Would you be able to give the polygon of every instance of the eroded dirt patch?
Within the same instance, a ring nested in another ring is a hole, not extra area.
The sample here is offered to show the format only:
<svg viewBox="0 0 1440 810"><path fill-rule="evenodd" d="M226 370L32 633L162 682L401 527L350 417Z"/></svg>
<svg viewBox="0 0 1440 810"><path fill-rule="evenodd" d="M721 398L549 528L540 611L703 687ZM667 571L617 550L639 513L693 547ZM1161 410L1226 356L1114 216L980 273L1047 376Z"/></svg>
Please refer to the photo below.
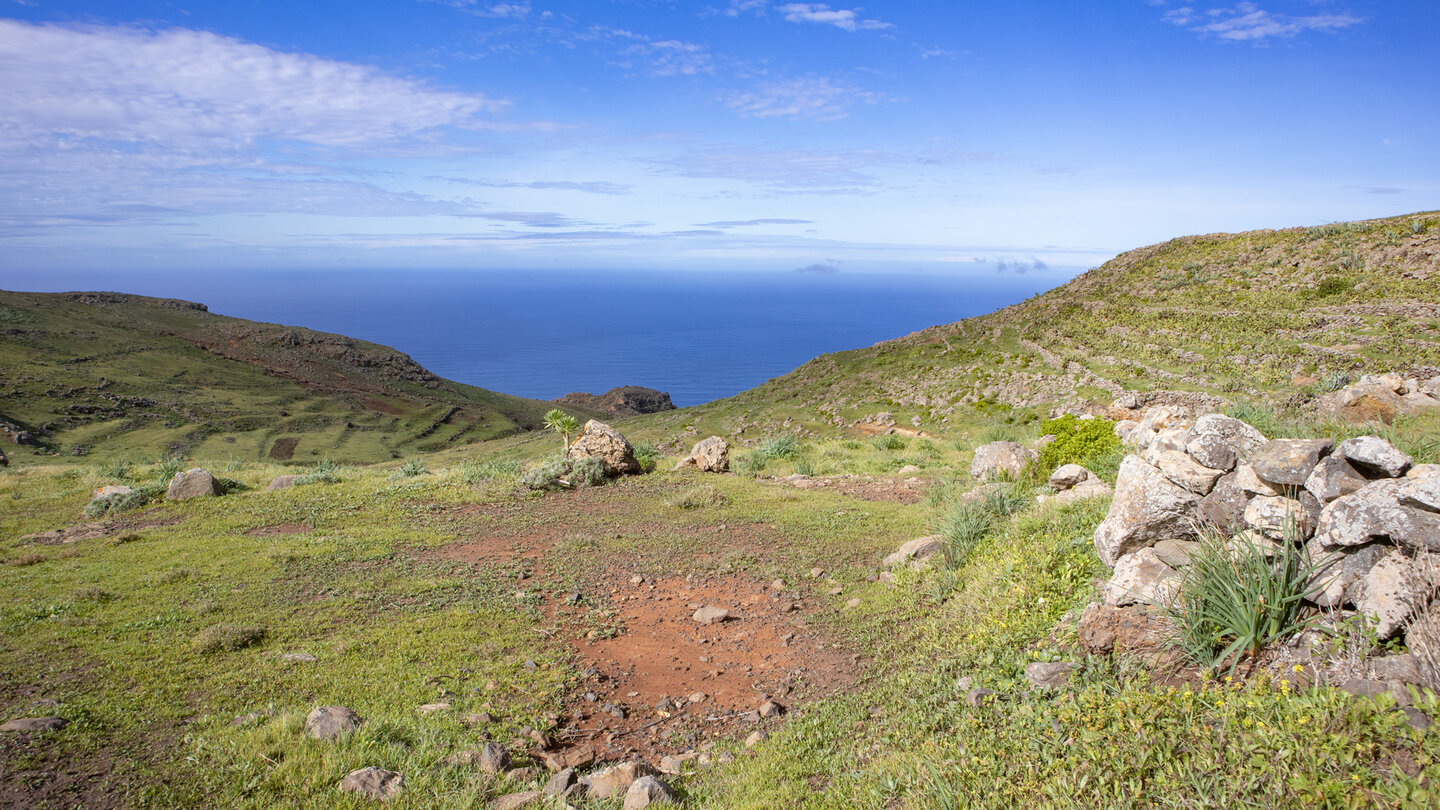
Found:
<svg viewBox="0 0 1440 810"><path fill-rule="evenodd" d="M92 522L65 527L46 532L23 536L19 540L39 545L62 545L84 540L101 539L149 528L172 525L181 521L183 517L179 515L148 517L139 515L124 518Z"/></svg>
<svg viewBox="0 0 1440 810"><path fill-rule="evenodd" d="M270 458L283 461L287 460L291 460L300 441L300 437L283 437L276 440L269 451Z"/></svg>
<svg viewBox="0 0 1440 810"><path fill-rule="evenodd" d="M917 503L923 499L929 485L924 479L917 477L898 479L847 474L835 476L810 476L795 474L779 480L783 484L800 489L815 489L835 491L861 500L907 504Z"/></svg>

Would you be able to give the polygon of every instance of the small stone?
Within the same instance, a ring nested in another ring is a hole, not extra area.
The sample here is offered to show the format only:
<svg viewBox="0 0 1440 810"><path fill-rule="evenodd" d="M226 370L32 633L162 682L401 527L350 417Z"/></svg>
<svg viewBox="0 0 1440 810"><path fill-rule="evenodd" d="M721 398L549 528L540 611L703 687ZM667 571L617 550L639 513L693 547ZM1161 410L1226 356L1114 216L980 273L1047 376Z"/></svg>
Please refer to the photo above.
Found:
<svg viewBox="0 0 1440 810"><path fill-rule="evenodd" d="M524 808L538 805L545 799L545 794L540 791L523 791L500 796L490 802L488 806L491 810L520 810Z"/></svg>
<svg viewBox="0 0 1440 810"><path fill-rule="evenodd" d="M355 712L345 706L320 706L312 710L307 716L304 726L305 734L316 739L333 739L356 729L364 721Z"/></svg>
<svg viewBox="0 0 1440 810"><path fill-rule="evenodd" d="M762 717L770 718L777 717L784 713L785 709L782 705L772 700L767 699L760 704L758 711Z"/></svg>
<svg viewBox="0 0 1440 810"><path fill-rule="evenodd" d="M785 591L786 585L783 579L775 579L770 585L770 589L776 591Z"/></svg>
<svg viewBox="0 0 1440 810"><path fill-rule="evenodd" d="M231 720L230 725L233 727L246 727L257 724L265 718L264 714L253 712L237 716Z"/></svg>
<svg viewBox="0 0 1440 810"><path fill-rule="evenodd" d="M1406 717L1407 722L1412 728L1423 731L1428 729L1431 725L1431 719L1421 710L1412 706L1408 706L1401 709Z"/></svg>
<svg viewBox="0 0 1440 810"><path fill-rule="evenodd" d="M654 776L642 776L631 783L625 795L623 810L639 810L657 804L669 804L674 803L676 796L668 785Z"/></svg>
<svg viewBox="0 0 1440 810"><path fill-rule="evenodd" d="M746 737L744 743L746 748L752 748L767 739L768 735L764 730L756 730Z"/></svg>
<svg viewBox="0 0 1440 810"><path fill-rule="evenodd" d="M219 486L212 474L200 468L196 468L176 474L169 484L165 498L170 501L176 501L197 497L216 496L221 494Z"/></svg>
<svg viewBox="0 0 1440 810"><path fill-rule="evenodd" d="M317 657L312 654L306 653L284 653L279 656L281 661L300 663L307 663L317 661Z"/></svg>
<svg viewBox="0 0 1440 810"><path fill-rule="evenodd" d="M817 579L824 574L824 569L817 567L815 567L810 570L810 577L813 579Z"/></svg>
<svg viewBox="0 0 1440 810"><path fill-rule="evenodd" d="M494 722L494 718L487 712L479 712L477 713L470 713L466 715L462 722L469 727L473 727L481 725L487 725Z"/></svg>
<svg viewBox="0 0 1440 810"><path fill-rule="evenodd" d="M517 783L527 783L532 782L538 779L541 773L539 769L533 766L526 766L508 769L505 773L505 777L510 780Z"/></svg>
<svg viewBox="0 0 1440 810"><path fill-rule="evenodd" d="M667 697L663 697L655 704L655 708L658 712L671 713L677 711L677 707L675 703Z"/></svg>
<svg viewBox="0 0 1440 810"><path fill-rule="evenodd" d="M21 718L11 720L0 726L0 732L26 732L35 733L54 732L62 729L69 723L66 719L54 716L47 717Z"/></svg>
<svg viewBox="0 0 1440 810"><path fill-rule="evenodd" d="M726 621L730 616L729 610L724 608L713 606L706 606L699 609L692 615L692 619L699 624L708 626Z"/></svg>
<svg viewBox="0 0 1440 810"><path fill-rule="evenodd" d="M566 796L578 782L578 778L574 768L565 768L556 773L544 786L542 793L547 796Z"/></svg>
<svg viewBox="0 0 1440 810"><path fill-rule="evenodd" d="M861 602L860 598L853 598L848 600L846 604L848 608L856 608L860 606Z"/></svg>
<svg viewBox="0 0 1440 810"><path fill-rule="evenodd" d="M688 696L687 700L689 703L696 704L704 702L707 698L706 694L702 692L697 692Z"/></svg>
<svg viewBox="0 0 1440 810"><path fill-rule="evenodd" d="M418 707L419 714L427 715L439 712L447 711L451 708L451 704L444 702L438 702L436 703L424 704Z"/></svg>
<svg viewBox="0 0 1440 810"><path fill-rule="evenodd" d="M272 491L284 489L292 487L300 476L291 474L278 476L272 479L266 490Z"/></svg>
<svg viewBox="0 0 1440 810"><path fill-rule="evenodd" d="M1073 674L1081 668L1079 664L1071 662L1036 662L1026 666L1025 672L1026 678L1032 685L1044 688L1050 688L1062 686L1069 681Z"/></svg>
<svg viewBox="0 0 1440 810"><path fill-rule="evenodd" d="M503 773L511 768L511 758L509 754L500 744L492 742L481 747L479 758L479 766L483 773L493 775Z"/></svg>
<svg viewBox="0 0 1440 810"><path fill-rule="evenodd" d="M381 801L388 801L404 789L405 781L401 773L372 766L350 772L338 783L341 791L356 793L366 798Z"/></svg>
<svg viewBox="0 0 1440 810"><path fill-rule="evenodd" d="M586 786L588 798L602 800L617 796L625 795L636 780L646 776L658 776L661 772L645 763L638 761L630 761L608 767L582 778L581 782Z"/></svg>
<svg viewBox="0 0 1440 810"><path fill-rule="evenodd" d="M829 595L836 596L843 594L843 587L837 586L828 590L827 592Z"/></svg>
<svg viewBox="0 0 1440 810"><path fill-rule="evenodd" d="M976 687L969 690L966 696L966 702L972 706L981 706L985 697L997 694L994 690L987 689L982 687Z"/></svg>

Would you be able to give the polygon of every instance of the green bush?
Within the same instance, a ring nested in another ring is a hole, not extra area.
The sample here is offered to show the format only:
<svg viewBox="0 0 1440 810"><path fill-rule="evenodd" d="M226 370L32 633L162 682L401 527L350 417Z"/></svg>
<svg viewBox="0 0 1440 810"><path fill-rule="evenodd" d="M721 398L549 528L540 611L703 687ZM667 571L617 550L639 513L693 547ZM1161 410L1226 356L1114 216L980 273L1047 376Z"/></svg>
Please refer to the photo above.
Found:
<svg viewBox="0 0 1440 810"><path fill-rule="evenodd" d="M799 453L799 444L796 438L790 435L782 435L775 437L767 438L761 441L754 452L767 460L774 459L792 459Z"/></svg>
<svg viewBox="0 0 1440 810"><path fill-rule="evenodd" d="M906 443L902 437L895 435L887 435L873 438L871 442L876 449L884 451L892 451L905 449Z"/></svg>
<svg viewBox="0 0 1440 810"><path fill-rule="evenodd" d="M133 488L130 493L116 493L92 500L82 512L88 517L102 517L142 507L164 495L166 488L160 484Z"/></svg>
<svg viewBox="0 0 1440 810"><path fill-rule="evenodd" d="M1117 455L1121 449L1121 442L1115 434L1113 421L1100 417L1082 420L1070 413L1057 418L1041 422L1040 435L1054 435L1056 439L1041 449L1036 465L1041 476L1047 476L1061 465L1072 463L1090 467Z"/></svg>
<svg viewBox="0 0 1440 810"><path fill-rule="evenodd" d="M562 456L554 456L526 469L520 476L520 484L530 489L551 491L586 486L598 486L604 484L606 479L603 463L593 458L572 459Z"/></svg>
<svg viewBox="0 0 1440 810"><path fill-rule="evenodd" d="M598 458L584 457L571 461L570 482L576 486L601 486L607 481L604 465Z"/></svg>
<svg viewBox="0 0 1440 810"><path fill-rule="evenodd" d="M1308 622L1301 618L1301 605L1316 569L1305 550L1294 539L1293 527L1288 527L1273 558L1268 556L1265 549L1247 541L1229 544L1223 536L1212 532L1202 535L1200 549L1194 553L1182 579L1176 601L1166 610L1178 628L1174 644L1198 665L1208 669L1218 669L1227 664L1231 673L1247 653L1252 661L1264 646L1292 635L1306 627Z"/></svg>
<svg viewBox="0 0 1440 810"><path fill-rule="evenodd" d="M633 446L634 456L642 471L648 473L654 470L662 455L652 442L642 441Z"/></svg>
<svg viewBox="0 0 1440 810"><path fill-rule="evenodd" d="M1338 276L1329 276L1322 280L1315 290L1316 295L1320 297L1328 297L1342 294L1351 290L1355 283L1350 279Z"/></svg>

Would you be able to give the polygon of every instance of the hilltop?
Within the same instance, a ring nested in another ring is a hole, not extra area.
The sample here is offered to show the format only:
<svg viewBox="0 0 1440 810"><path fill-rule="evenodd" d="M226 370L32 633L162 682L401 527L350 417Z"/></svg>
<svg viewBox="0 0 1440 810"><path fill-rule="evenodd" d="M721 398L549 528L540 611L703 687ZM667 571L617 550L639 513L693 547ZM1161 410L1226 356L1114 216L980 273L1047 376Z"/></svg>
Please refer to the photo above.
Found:
<svg viewBox="0 0 1440 810"><path fill-rule="evenodd" d="M1126 252L1056 289L989 314L935 327L862 349L823 355L784 375L734 397L673 413L641 418L663 440L682 439L688 429L754 437L774 432L833 433L880 412L890 412L898 425L936 435L998 415L1016 421L1107 404L1126 393L1175 392L1212 405L1243 399L1303 408L1318 395L1365 373L1431 376L1440 371L1440 212L1424 212L1397 217L1316 227L1183 237Z"/></svg>
<svg viewBox="0 0 1440 810"><path fill-rule="evenodd" d="M506 395L440 378L395 349L344 336L217 315L198 303L107 292L23 293L0 291L0 364L8 383L0 398L0 417L14 433L24 432L35 449L44 453L154 456L176 454L257 459L376 461L509 435L538 427L549 404Z"/></svg>

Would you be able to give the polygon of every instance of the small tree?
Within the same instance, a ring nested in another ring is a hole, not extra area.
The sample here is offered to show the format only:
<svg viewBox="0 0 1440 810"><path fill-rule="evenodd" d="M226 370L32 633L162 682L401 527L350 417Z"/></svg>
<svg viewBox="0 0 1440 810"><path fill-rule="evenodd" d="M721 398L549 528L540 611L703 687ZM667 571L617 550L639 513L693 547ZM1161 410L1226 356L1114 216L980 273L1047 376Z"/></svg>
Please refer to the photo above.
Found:
<svg viewBox="0 0 1440 810"><path fill-rule="evenodd" d="M579 430L580 425L577 419L557 408L545 413L544 420L545 427L562 435L563 450L568 450L570 434Z"/></svg>

